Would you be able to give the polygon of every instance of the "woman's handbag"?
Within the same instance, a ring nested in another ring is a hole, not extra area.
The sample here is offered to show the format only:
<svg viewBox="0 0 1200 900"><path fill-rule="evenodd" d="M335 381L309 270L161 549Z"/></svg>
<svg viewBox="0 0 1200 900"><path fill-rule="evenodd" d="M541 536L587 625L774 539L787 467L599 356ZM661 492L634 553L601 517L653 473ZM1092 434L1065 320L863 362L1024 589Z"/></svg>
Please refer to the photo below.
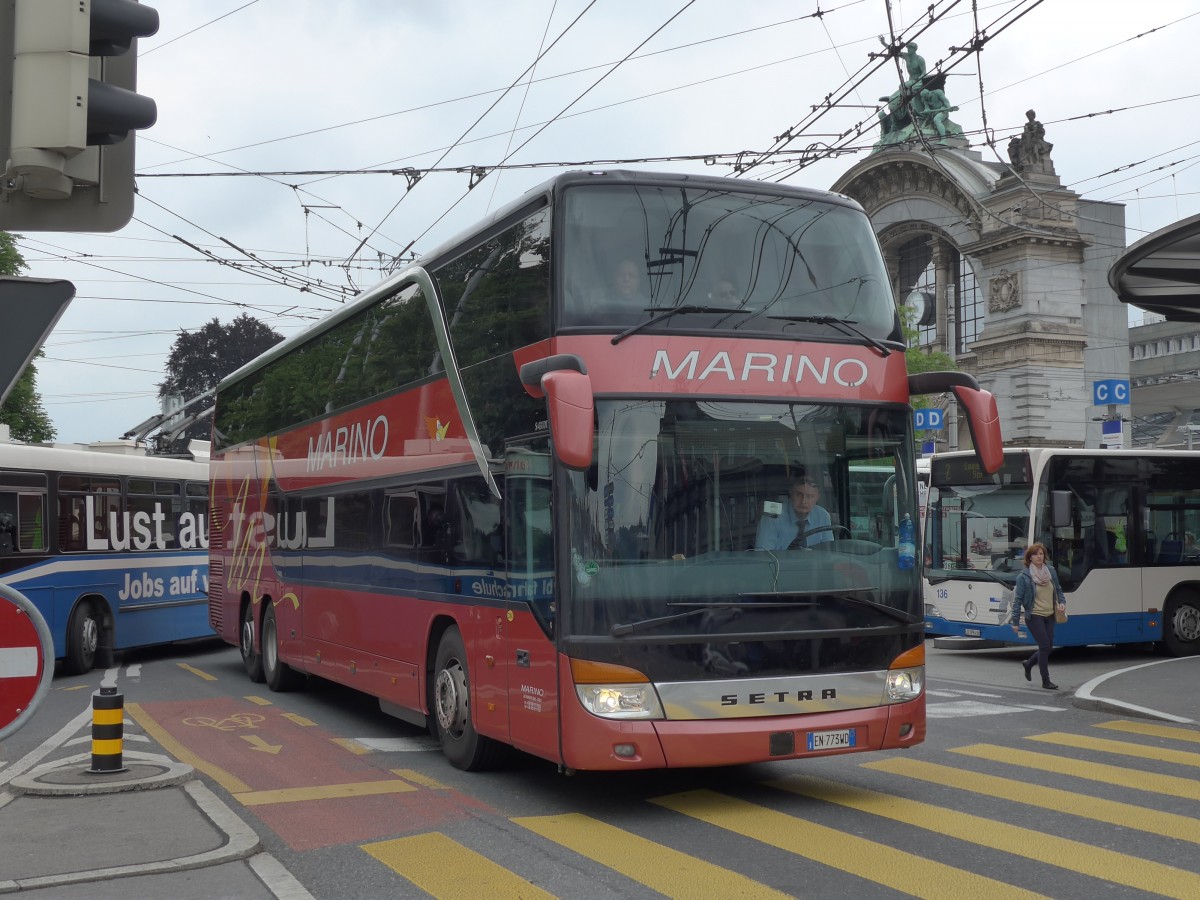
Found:
<svg viewBox="0 0 1200 900"><path fill-rule="evenodd" d="M1055 619L1056 623L1064 623L1068 621L1068 615L1065 609L1065 604L1057 604L1055 608Z"/></svg>

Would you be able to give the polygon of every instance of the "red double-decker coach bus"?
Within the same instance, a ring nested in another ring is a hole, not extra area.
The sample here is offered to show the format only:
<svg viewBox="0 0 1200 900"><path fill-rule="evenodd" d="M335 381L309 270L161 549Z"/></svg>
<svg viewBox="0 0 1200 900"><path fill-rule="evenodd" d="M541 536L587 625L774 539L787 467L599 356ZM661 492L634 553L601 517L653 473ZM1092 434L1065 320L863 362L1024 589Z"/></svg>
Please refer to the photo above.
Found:
<svg viewBox="0 0 1200 900"><path fill-rule="evenodd" d="M707 766L912 746L925 736L924 633L920 563L911 546L918 513L910 394L954 391L986 469L1002 460L995 400L962 373L906 374L901 326L880 252L863 209L843 196L745 180L609 171L564 173L233 374L217 390L210 535L210 616L214 630L240 650L249 678L286 691L311 673L373 694L388 713L432 727L454 766L483 769L508 745L577 770Z"/></svg>

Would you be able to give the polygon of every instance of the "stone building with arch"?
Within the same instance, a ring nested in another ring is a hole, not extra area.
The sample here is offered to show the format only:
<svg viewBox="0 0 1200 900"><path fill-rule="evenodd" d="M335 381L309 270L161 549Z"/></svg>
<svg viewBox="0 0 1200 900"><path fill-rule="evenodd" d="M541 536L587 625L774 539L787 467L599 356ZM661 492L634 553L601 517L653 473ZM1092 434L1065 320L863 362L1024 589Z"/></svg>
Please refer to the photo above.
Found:
<svg viewBox="0 0 1200 900"><path fill-rule="evenodd" d="M902 132L885 132L873 153L851 169L830 188L859 202L869 215L883 249L896 298L910 308L921 346L946 352L996 396L1007 446L1099 446L1105 408L1092 405L1093 381L1129 377L1128 313L1107 282L1108 267L1125 246L1124 205L1084 199L1062 184L1049 157L1051 146L1031 109L1025 134L1009 143L1010 163L987 160L958 134L940 134L915 115ZM938 451L969 446L967 431L957 432L953 402L946 399L948 430Z"/></svg>

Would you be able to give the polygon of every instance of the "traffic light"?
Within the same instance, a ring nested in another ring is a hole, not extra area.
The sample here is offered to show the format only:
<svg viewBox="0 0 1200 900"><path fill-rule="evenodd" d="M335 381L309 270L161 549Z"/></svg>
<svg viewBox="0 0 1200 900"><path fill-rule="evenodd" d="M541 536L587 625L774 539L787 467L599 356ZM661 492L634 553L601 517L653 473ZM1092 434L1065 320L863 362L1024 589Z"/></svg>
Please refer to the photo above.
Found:
<svg viewBox="0 0 1200 900"><path fill-rule="evenodd" d="M158 11L135 0L0 0L0 151L4 169L0 184L0 229L28 231L117 231L129 221L133 213L134 131L152 126L158 114L153 99L136 94L136 39L158 32Z"/></svg>

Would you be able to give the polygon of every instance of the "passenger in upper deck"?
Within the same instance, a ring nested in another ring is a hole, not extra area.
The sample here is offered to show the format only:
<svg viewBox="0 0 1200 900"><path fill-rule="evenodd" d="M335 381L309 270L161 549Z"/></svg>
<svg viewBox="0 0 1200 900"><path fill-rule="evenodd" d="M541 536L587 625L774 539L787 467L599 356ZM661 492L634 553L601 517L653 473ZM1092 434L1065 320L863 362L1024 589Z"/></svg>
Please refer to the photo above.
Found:
<svg viewBox="0 0 1200 900"><path fill-rule="evenodd" d="M721 306L735 306L742 300L733 282L730 278L723 276L717 279L713 288L709 293L707 299L710 304Z"/></svg>
<svg viewBox="0 0 1200 900"><path fill-rule="evenodd" d="M639 305L643 307L648 305L650 300L643 268L633 259L625 258L618 262L612 272L609 300L625 311Z"/></svg>

